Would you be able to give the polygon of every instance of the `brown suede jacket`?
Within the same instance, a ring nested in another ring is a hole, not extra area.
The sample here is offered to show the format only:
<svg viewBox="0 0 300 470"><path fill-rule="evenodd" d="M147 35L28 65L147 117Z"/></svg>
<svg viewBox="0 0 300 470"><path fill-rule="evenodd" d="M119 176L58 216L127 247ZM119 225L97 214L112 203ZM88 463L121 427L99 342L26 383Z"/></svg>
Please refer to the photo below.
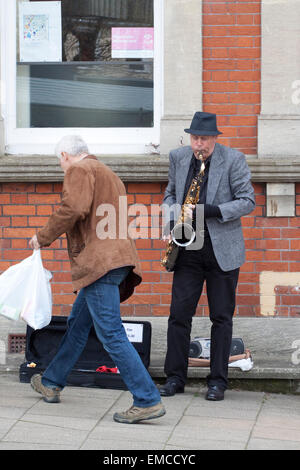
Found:
<svg viewBox="0 0 300 470"><path fill-rule="evenodd" d="M126 211L119 208L119 197L122 196L121 208L123 207L126 196L125 187L117 175L93 155L89 155L82 160L73 164L67 171L64 179L62 201L58 210L51 215L47 223L37 234L38 243L42 246L48 246L65 232L67 236L68 250L71 267L73 289L76 291L92 283L113 269L126 266L132 266L132 269L120 287L120 294L121 302L131 296L135 288L142 280L140 264L134 241L128 236ZM110 238L99 238L99 232L108 231L110 227ZM108 216L113 205L116 215ZM119 227L120 218L125 220L125 230L124 223Z"/></svg>

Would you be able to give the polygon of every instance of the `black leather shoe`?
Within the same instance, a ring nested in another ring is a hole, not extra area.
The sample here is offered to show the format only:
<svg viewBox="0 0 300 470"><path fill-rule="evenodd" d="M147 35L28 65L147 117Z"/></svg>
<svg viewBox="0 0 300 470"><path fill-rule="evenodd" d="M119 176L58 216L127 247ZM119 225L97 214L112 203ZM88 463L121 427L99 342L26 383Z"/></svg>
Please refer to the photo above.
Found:
<svg viewBox="0 0 300 470"><path fill-rule="evenodd" d="M221 389L217 386L210 386L206 394L206 400L217 401L225 400L224 399L224 390Z"/></svg>
<svg viewBox="0 0 300 470"><path fill-rule="evenodd" d="M173 381L167 381L164 386L160 387L159 390L161 396L173 396L177 393L184 393L184 386L179 385L177 382Z"/></svg>

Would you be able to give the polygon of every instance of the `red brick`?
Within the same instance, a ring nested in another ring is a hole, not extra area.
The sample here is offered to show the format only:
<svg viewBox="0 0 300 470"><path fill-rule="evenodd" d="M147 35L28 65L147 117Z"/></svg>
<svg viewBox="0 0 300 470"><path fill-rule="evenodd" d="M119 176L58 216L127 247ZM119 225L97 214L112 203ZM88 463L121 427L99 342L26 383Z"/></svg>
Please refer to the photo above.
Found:
<svg viewBox="0 0 300 470"><path fill-rule="evenodd" d="M142 275L143 282L159 283L160 281L161 276L160 273L154 273L148 272L150 273L143 272Z"/></svg>
<svg viewBox="0 0 300 470"><path fill-rule="evenodd" d="M28 196L28 200L29 204L56 204L61 202L61 196L58 194L29 194Z"/></svg>
<svg viewBox="0 0 300 470"><path fill-rule="evenodd" d="M288 251L282 252L282 260L287 260L300 261L300 251L296 250L298 251Z"/></svg>
<svg viewBox="0 0 300 470"><path fill-rule="evenodd" d="M236 311L237 309L237 316L241 317L250 316L252 317L255 316L256 309L255 306L249 305L238 305Z"/></svg>
<svg viewBox="0 0 300 470"><path fill-rule="evenodd" d="M228 103L228 95L223 93L205 93L203 96L203 103Z"/></svg>
<svg viewBox="0 0 300 470"><path fill-rule="evenodd" d="M153 284L153 293L170 293L172 288L172 285L170 284L160 283L158 284Z"/></svg>
<svg viewBox="0 0 300 470"><path fill-rule="evenodd" d="M51 183L37 183L35 189L37 193L52 193L53 191L53 184Z"/></svg>
<svg viewBox="0 0 300 470"><path fill-rule="evenodd" d="M259 36L260 34L260 27L257 25L236 25L232 26L227 26L227 35L232 36Z"/></svg>
<svg viewBox="0 0 300 470"><path fill-rule="evenodd" d="M231 37L222 37L224 38L217 37L219 38L213 37L204 37L203 40L203 48L215 48L213 49L228 47L234 47L238 45L237 43L238 39L239 38ZM252 45L253 44L253 40L251 38L251 44L249 42L249 46Z"/></svg>
<svg viewBox="0 0 300 470"><path fill-rule="evenodd" d="M152 306L150 305L144 304L146 305L135 305L134 308L135 312L135 316L147 316L151 315Z"/></svg>
<svg viewBox="0 0 300 470"><path fill-rule="evenodd" d="M53 186L53 191L56 192L60 193L62 192L63 184L64 183L54 183Z"/></svg>
<svg viewBox="0 0 300 470"><path fill-rule="evenodd" d="M236 18L236 24L241 25L253 25L254 23L254 15L237 15Z"/></svg>
<svg viewBox="0 0 300 470"><path fill-rule="evenodd" d="M282 230L281 234L282 238L288 238L295 239L295 238L299 239L300 237L300 229L294 228L296 229L291 228L289 229L282 229Z"/></svg>
<svg viewBox="0 0 300 470"><path fill-rule="evenodd" d="M153 306L152 309L152 314L155 316L169 316L170 312L170 308L166 306Z"/></svg>
<svg viewBox="0 0 300 470"><path fill-rule="evenodd" d="M230 116L229 119L229 125L242 126L256 126L257 124L257 117L255 116ZM249 82L244 82L247 83Z"/></svg>
<svg viewBox="0 0 300 470"><path fill-rule="evenodd" d="M272 250L268 250L264 252L264 260L267 261L278 261L285 258L282 258L281 255L281 251Z"/></svg>
<svg viewBox="0 0 300 470"><path fill-rule="evenodd" d="M238 81L255 81L260 80L260 72L258 71L253 71L255 70L251 71L229 71L229 80Z"/></svg>
<svg viewBox="0 0 300 470"><path fill-rule="evenodd" d="M204 107L205 111L208 112L214 113L218 115L223 115L221 114L227 115L236 114L237 110L237 106L229 104L230 105L216 105L218 104L210 105L206 104Z"/></svg>
<svg viewBox="0 0 300 470"><path fill-rule="evenodd" d="M235 17L231 15L222 15L214 14L212 15L204 15L203 18L203 25L233 25L235 22Z"/></svg>
<svg viewBox="0 0 300 470"><path fill-rule="evenodd" d="M289 267L287 262L275 262L269 261L271 262L267 262L257 263L256 268L258 272L267 271L283 272L287 272L289 271Z"/></svg>
<svg viewBox="0 0 300 470"><path fill-rule="evenodd" d="M11 220L11 225L14 227L27 227L28 225L28 218L26 217L12 217Z"/></svg>
<svg viewBox="0 0 300 470"><path fill-rule="evenodd" d="M33 205L8 205L3 207L3 214L6 215L34 215L35 213L35 206Z"/></svg>
<svg viewBox="0 0 300 470"><path fill-rule="evenodd" d="M289 271L292 272L300 272L300 263L298 262L289 262Z"/></svg>
<svg viewBox="0 0 300 470"><path fill-rule="evenodd" d="M4 228L3 231L3 236L6 238L32 238L32 237L35 233L35 229L33 228Z"/></svg>
<svg viewBox="0 0 300 470"><path fill-rule="evenodd" d="M228 34L228 31L227 26L215 26L203 25L202 29L202 33L203 37L207 37L205 36L212 37L216 37L220 36L221 37L228 36L232 36L232 34Z"/></svg>
<svg viewBox="0 0 300 470"><path fill-rule="evenodd" d="M0 204L9 204L11 201L11 195L9 194L0 194Z"/></svg>
<svg viewBox="0 0 300 470"><path fill-rule="evenodd" d="M263 218L257 218L256 221L256 226L259 227L279 227L279 228L283 227L287 227L289 224L289 219L285 217L268 217Z"/></svg>
<svg viewBox="0 0 300 470"><path fill-rule="evenodd" d="M10 260L17 260L21 261L27 257L31 256L32 254L32 250L23 250L25 249L19 250L11 250L7 249L2 253L3 259Z"/></svg>
<svg viewBox="0 0 300 470"><path fill-rule="evenodd" d="M120 309L121 307L121 315L124 316L130 316L134 314L134 305L127 305L121 304Z"/></svg>
<svg viewBox="0 0 300 470"><path fill-rule="evenodd" d="M136 287L135 292L137 294L145 293L147 294L151 294L152 290L152 285L149 283L143 282L138 286Z"/></svg>
<svg viewBox="0 0 300 470"><path fill-rule="evenodd" d="M69 272L55 272L53 275L53 282L71 282L71 273Z"/></svg>
<svg viewBox="0 0 300 470"><path fill-rule="evenodd" d="M51 285L52 293L55 294L68 294L73 293L72 286L70 283L53 283L52 281Z"/></svg>
<svg viewBox="0 0 300 470"><path fill-rule="evenodd" d="M261 251L250 250L246 252L246 257L247 261L259 261L264 259L264 253L265 252Z"/></svg>
<svg viewBox="0 0 300 470"><path fill-rule="evenodd" d="M76 298L76 295L72 294L54 294L53 297L53 304L57 304L55 305L61 304L65 304L72 305L74 302Z"/></svg>
<svg viewBox="0 0 300 470"><path fill-rule="evenodd" d="M294 250L300 250L300 240L291 240L291 249Z"/></svg>
<svg viewBox="0 0 300 470"><path fill-rule="evenodd" d="M11 194L11 203L14 204L26 204L28 202L28 198L27 194Z"/></svg>
<svg viewBox="0 0 300 470"><path fill-rule="evenodd" d="M11 248L16 249L28 249L29 247L29 241L26 239L12 239L11 242Z"/></svg>
<svg viewBox="0 0 300 470"><path fill-rule="evenodd" d="M39 205L36 207L37 211L37 215L42 216L48 216L52 215L53 211L53 206L49 205Z"/></svg>
<svg viewBox="0 0 300 470"><path fill-rule="evenodd" d="M266 239L262 240L256 240L256 248L259 249L263 249L272 250L276 249L283 250L289 249L289 244L290 244L289 240L279 240L281 239L275 240L269 239ZM300 242L299 245L300 247Z"/></svg>
<svg viewBox="0 0 300 470"><path fill-rule="evenodd" d="M60 271L61 269L61 263L57 261L52 261L46 260L42 262L45 268L52 272L56 271Z"/></svg>
<svg viewBox="0 0 300 470"><path fill-rule="evenodd" d="M69 259L68 252L65 250L55 250L54 255L55 255L55 259L58 260L65 260Z"/></svg>
<svg viewBox="0 0 300 470"><path fill-rule="evenodd" d="M263 234L263 230L258 228L244 228L243 230L244 236L247 240L247 238L252 239L261 239Z"/></svg>
<svg viewBox="0 0 300 470"><path fill-rule="evenodd" d="M203 67L207 70L234 70L235 68L235 61L230 59L224 60L218 59L212 60L208 59L204 59L203 62Z"/></svg>
<svg viewBox="0 0 300 470"><path fill-rule="evenodd" d="M11 221L10 217L0 217L0 226L4 227L5 225L6 227L11 225Z"/></svg>
<svg viewBox="0 0 300 470"><path fill-rule="evenodd" d="M13 193L14 192L22 192L27 193L34 192L35 190L35 185L31 183L3 183L2 188L3 192Z"/></svg>
<svg viewBox="0 0 300 470"><path fill-rule="evenodd" d="M39 227L43 227L47 222L48 221L48 217L29 217L28 219L29 221L28 225L31 226Z"/></svg>
<svg viewBox="0 0 300 470"><path fill-rule="evenodd" d="M151 246L152 244L150 239L137 239L135 242L136 247L138 250L141 249L151 249Z"/></svg>
<svg viewBox="0 0 300 470"><path fill-rule="evenodd" d="M129 183L128 186L128 193L141 194L146 193L144 194L153 193L161 193L161 185L158 183Z"/></svg>
<svg viewBox="0 0 300 470"><path fill-rule="evenodd" d="M300 306L300 294L298 295L282 295L281 298L282 305L291 305Z"/></svg>
<svg viewBox="0 0 300 470"><path fill-rule="evenodd" d="M256 2L252 2L248 0L247 1L247 3L243 4L240 1L232 3L227 2L227 6L228 12L238 14L255 13L259 13L260 11L260 2L254 1Z"/></svg>

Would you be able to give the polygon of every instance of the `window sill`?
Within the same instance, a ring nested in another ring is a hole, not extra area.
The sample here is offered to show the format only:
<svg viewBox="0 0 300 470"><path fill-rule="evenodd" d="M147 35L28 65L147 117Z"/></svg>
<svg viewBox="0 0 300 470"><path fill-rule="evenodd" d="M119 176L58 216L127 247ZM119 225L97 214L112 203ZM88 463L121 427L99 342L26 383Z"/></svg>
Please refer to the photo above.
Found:
<svg viewBox="0 0 300 470"><path fill-rule="evenodd" d="M25 156L20 155L16 156L7 155L0 158L0 182L59 182L63 181L63 173L59 165L56 157L43 155ZM157 155L123 156L106 156L98 157L101 161L112 169L125 182L166 182L168 178L169 161L167 155ZM252 182L272 182L276 183L293 182L298 182L300 179L300 159L290 158L277 160L272 158L264 159L259 159L252 156L247 159L252 175Z"/></svg>

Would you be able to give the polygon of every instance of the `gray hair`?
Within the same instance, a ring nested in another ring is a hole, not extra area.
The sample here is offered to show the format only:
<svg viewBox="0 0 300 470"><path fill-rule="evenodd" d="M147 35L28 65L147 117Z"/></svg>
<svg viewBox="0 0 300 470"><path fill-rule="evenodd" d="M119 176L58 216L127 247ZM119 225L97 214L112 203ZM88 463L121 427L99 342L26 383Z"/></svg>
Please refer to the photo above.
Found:
<svg viewBox="0 0 300 470"><path fill-rule="evenodd" d="M89 153L88 147L84 140L78 135L67 135L69 136L64 136L57 144L55 150L55 155L59 158L61 158L61 154L62 152L66 152L74 157L83 153Z"/></svg>

